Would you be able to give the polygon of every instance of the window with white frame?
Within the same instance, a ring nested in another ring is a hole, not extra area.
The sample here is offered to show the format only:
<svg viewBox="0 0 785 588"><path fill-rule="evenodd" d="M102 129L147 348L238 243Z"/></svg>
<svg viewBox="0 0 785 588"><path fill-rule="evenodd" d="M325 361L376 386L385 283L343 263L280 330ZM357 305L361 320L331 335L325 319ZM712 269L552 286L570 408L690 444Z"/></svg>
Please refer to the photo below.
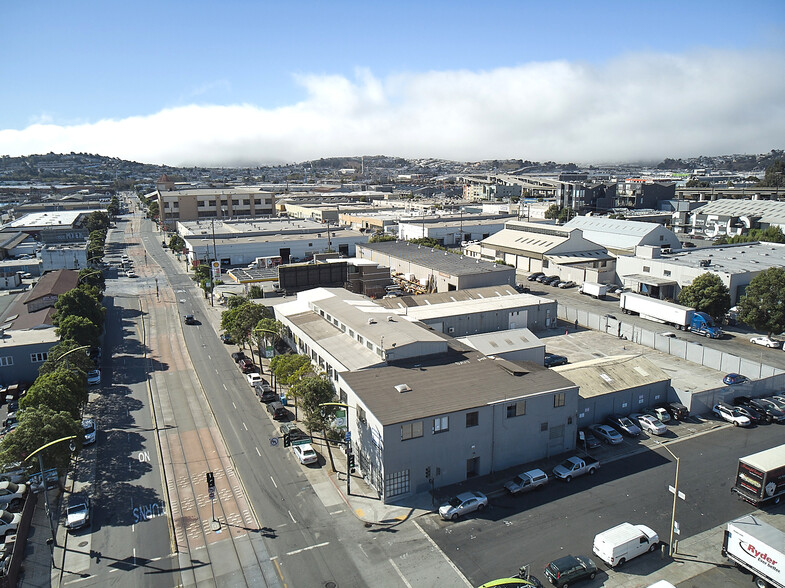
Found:
<svg viewBox="0 0 785 588"><path fill-rule="evenodd" d="M14 364L12 356L7 356L3 357L0 357L0 367L12 366Z"/></svg>
<svg viewBox="0 0 785 588"><path fill-rule="evenodd" d="M31 356L31 362L34 363L41 363L46 361L48 357L48 352L41 352L39 353L32 353Z"/></svg>
<svg viewBox="0 0 785 588"><path fill-rule="evenodd" d="M506 408L507 412L507 418L511 418L526 415L526 400L521 400L512 404L508 404Z"/></svg>
<svg viewBox="0 0 785 588"><path fill-rule="evenodd" d="M435 434L445 432L449 430L449 417L445 416L441 417L434 418L433 423L433 433Z"/></svg>

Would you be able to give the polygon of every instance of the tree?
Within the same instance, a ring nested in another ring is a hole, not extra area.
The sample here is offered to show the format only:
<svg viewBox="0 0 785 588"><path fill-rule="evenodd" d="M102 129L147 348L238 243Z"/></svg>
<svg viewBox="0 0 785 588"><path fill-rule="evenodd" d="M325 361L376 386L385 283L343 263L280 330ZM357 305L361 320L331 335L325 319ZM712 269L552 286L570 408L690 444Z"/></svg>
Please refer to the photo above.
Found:
<svg viewBox="0 0 785 588"><path fill-rule="evenodd" d="M559 213L558 218L559 222L563 223L567 222L576 215L575 211L570 207L564 207Z"/></svg>
<svg viewBox="0 0 785 588"><path fill-rule="evenodd" d="M56 313L55 311L54 321L56 325L59 325L59 321L68 316L81 316L88 319L100 328L103 327L104 321L105 309L87 287L77 287L60 295L55 304Z"/></svg>
<svg viewBox="0 0 785 588"><path fill-rule="evenodd" d="M180 253L185 247L185 241L179 235L175 234L170 237L168 245L169 249L176 252Z"/></svg>
<svg viewBox="0 0 785 588"><path fill-rule="evenodd" d="M55 333L63 340L72 340L76 342L80 345L87 345L94 347L98 345L99 337L101 332L100 328L87 318L73 315L69 315L60 320Z"/></svg>
<svg viewBox="0 0 785 588"><path fill-rule="evenodd" d="M262 318L257 324L253 331L253 335L257 344L259 356L262 357L262 351L266 346L269 341L273 346L282 338L281 336L283 325L280 321L275 320L271 318Z"/></svg>
<svg viewBox="0 0 785 588"><path fill-rule="evenodd" d="M272 312L268 307L245 300L243 304L230 309L223 312L221 319L221 328L228 334L243 348L250 340L253 330L262 318L272 318ZM253 350L251 347L251 353L253 357Z"/></svg>
<svg viewBox="0 0 785 588"><path fill-rule="evenodd" d="M685 187L689 188L698 187L696 188L710 187L709 183L705 181L701 181L695 178L693 178L686 182Z"/></svg>
<svg viewBox="0 0 785 588"><path fill-rule="evenodd" d="M88 393L84 381L75 370L70 370L64 367L58 367L55 371L39 376L21 399L19 403L21 408L25 410L36 407L45 406L56 412L67 412L75 419L79 418L82 408L88 399Z"/></svg>
<svg viewBox="0 0 785 588"><path fill-rule="evenodd" d="M248 299L256 299L263 298L263 291L259 285L252 285L249 290L248 295Z"/></svg>
<svg viewBox="0 0 785 588"><path fill-rule="evenodd" d="M422 238L410 239L410 243L439 250L447 250L439 241L433 238L426 237Z"/></svg>
<svg viewBox="0 0 785 588"><path fill-rule="evenodd" d="M757 185L764 187L780 187L785 186L785 161L781 160L777 160L765 169L764 179Z"/></svg>
<svg viewBox="0 0 785 588"><path fill-rule="evenodd" d="M278 355L273 358L270 363L270 369L280 383L289 386L293 384L312 369L309 356L300 354L286 354L284 355Z"/></svg>
<svg viewBox="0 0 785 588"><path fill-rule="evenodd" d="M119 213L120 206L119 204L119 200L116 195L112 196L111 200L108 206L107 205L107 210L108 214L112 217L116 217Z"/></svg>
<svg viewBox="0 0 785 588"><path fill-rule="evenodd" d="M325 411L320 405L332 401L335 396L335 392L331 383L325 376L320 376L304 378L292 386L292 390L296 392L296 396L302 401L296 404L302 407L305 413L304 422L309 431L326 431L329 422L335 407L325 407Z"/></svg>
<svg viewBox="0 0 785 588"><path fill-rule="evenodd" d="M37 449L48 443L64 437L74 436L73 442L77 449L81 450L84 436L84 432L80 422L74 418L66 411L57 412L46 406L37 406L19 413L19 426L11 433L6 435L0 443L0 461L4 463L17 462L22 462ZM43 456L46 466L55 467L62 473L67 470L71 459L71 454L68 441L64 441L46 449Z"/></svg>
<svg viewBox="0 0 785 588"><path fill-rule="evenodd" d="M226 305L228 309L232 309L240 306L246 303L248 301L244 297L238 296L231 296L226 299Z"/></svg>
<svg viewBox="0 0 785 588"><path fill-rule="evenodd" d="M544 215L546 219L557 219L559 215L560 211L560 207L556 204L552 204L545 211Z"/></svg>
<svg viewBox="0 0 785 588"><path fill-rule="evenodd" d="M782 333L785 329L785 268L775 267L762 272L752 279L738 305L739 309L739 320L744 323L753 327L757 330L766 332L770 335Z"/></svg>
<svg viewBox="0 0 785 588"><path fill-rule="evenodd" d="M392 235L379 234L375 234L370 238L369 243L377 243L379 242L394 241L398 238Z"/></svg>
<svg viewBox="0 0 785 588"><path fill-rule="evenodd" d="M78 370L77 375L84 380L83 386L86 386L87 372L95 368L93 362L89 357L86 349L76 350L78 348L83 346L72 340L64 340L56 344L49 349L47 360L39 367L39 376L51 373L62 367L70 370L73 369Z"/></svg>
<svg viewBox="0 0 785 588"><path fill-rule="evenodd" d="M100 270L89 268L84 268L79 272L78 279L78 284L84 284L95 287L102 292L105 291L106 286L105 283L105 278L103 274Z"/></svg>
<svg viewBox="0 0 785 588"><path fill-rule="evenodd" d="M159 204L157 200L153 200L148 203L148 215L152 220L157 220L159 216Z"/></svg>
<svg viewBox="0 0 785 588"><path fill-rule="evenodd" d="M692 284L682 289L678 296L678 300L680 304L694 308L699 311L704 312L715 318L723 317L730 308L730 297L729 290L716 274L705 272L693 280Z"/></svg>
<svg viewBox="0 0 785 588"><path fill-rule="evenodd" d="M111 223L108 214L102 211L94 211L84 220L83 225L88 231L90 233L97 230L103 230L105 234Z"/></svg>

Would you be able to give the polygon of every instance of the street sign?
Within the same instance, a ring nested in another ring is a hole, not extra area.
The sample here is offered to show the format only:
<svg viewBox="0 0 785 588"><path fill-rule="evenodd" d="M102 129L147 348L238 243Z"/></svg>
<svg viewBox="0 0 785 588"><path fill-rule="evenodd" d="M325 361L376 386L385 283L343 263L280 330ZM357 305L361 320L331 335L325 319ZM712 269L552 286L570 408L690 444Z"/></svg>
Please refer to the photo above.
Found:
<svg viewBox="0 0 785 588"><path fill-rule="evenodd" d="M678 498L683 499L681 500L686 500L686 495L682 492L678 492ZM675 490L675 488L674 487L669 485L668 488L669 492L673 494Z"/></svg>
<svg viewBox="0 0 785 588"><path fill-rule="evenodd" d="M269 439L270 446L275 447L278 445L279 441L277 437L273 437Z"/></svg>
<svg viewBox="0 0 785 588"><path fill-rule="evenodd" d="M211 487L209 490L209 497L212 501L215 497L215 491L214 487Z"/></svg>
<svg viewBox="0 0 785 588"><path fill-rule="evenodd" d="M346 431L345 436L345 442L348 443L351 441L351 433L350 431Z"/></svg>

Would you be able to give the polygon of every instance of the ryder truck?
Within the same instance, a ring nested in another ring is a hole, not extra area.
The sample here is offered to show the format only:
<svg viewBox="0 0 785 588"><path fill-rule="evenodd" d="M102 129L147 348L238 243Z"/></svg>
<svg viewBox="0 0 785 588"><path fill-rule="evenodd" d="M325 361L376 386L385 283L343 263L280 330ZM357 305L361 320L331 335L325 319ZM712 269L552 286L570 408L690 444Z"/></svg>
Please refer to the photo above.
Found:
<svg viewBox="0 0 785 588"><path fill-rule="evenodd" d="M785 493L785 444L747 456L739 458L736 480L730 491L737 493L744 500L756 506L768 501L778 504Z"/></svg>
<svg viewBox="0 0 785 588"><path fill-rule="evenodd" d="M747 515L728 523L724 536L722 548L722 554L738 566L747 570L753 574L753 582L757 588L767 588L771 586L779 588L785 588L785 533L761 521L752 515Z"/></svg>

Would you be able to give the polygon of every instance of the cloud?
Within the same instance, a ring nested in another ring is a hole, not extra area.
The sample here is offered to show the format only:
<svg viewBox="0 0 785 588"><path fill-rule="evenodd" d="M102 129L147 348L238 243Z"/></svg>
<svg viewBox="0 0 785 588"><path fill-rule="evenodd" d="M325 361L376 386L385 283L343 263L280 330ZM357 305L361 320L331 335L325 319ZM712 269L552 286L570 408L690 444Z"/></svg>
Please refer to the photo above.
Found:
<svg viewBox="0 0 785 588"><path fill-rule="evenodd" d="M23 130L0 130L0 153L14 155L50 152L90 152L140 161L181 165L257 165L343 155L384 154L408 157L439 157L466 161L495 158L516 158L585 163L625 161L657 161L667 157L738 153L759 153L782 147L785 130L785 78L779 76L783 55L777 53L704 51L681 55L647 53L628 55L600 65L560 61L535 63L486 71L441 71L396 74L380 80L369 69L358 69L353 77L308 74L295 77L305 92L302 101L269 110L249 103L228 105L193 105L161 110L155 114L76 125L34 124Z"/></svg>

